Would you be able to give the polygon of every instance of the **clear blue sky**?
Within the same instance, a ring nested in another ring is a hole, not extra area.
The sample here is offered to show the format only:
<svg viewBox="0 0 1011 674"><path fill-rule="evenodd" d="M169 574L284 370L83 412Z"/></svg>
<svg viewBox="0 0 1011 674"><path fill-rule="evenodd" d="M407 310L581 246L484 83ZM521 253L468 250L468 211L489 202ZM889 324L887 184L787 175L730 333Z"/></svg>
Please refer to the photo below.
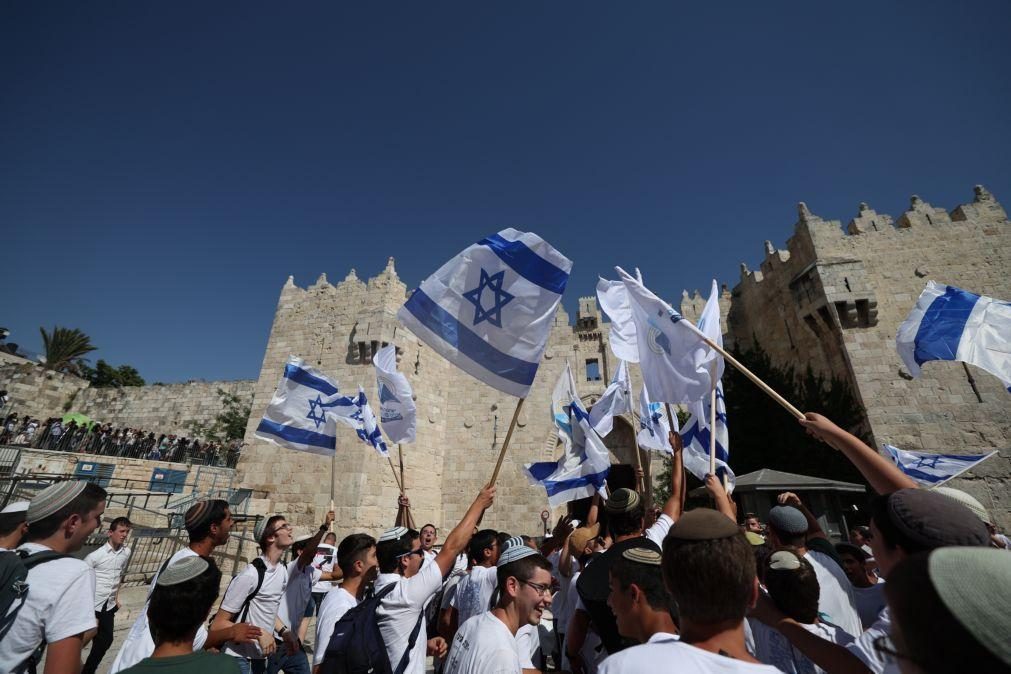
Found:
<svg viewBox="0 0 1011 674"><path fill-rule="evenodd" d="M0 323L27 349L40 350L39 325L81 327L100 348L93 357L136 366L149 382L257 377L280 287L290 273L304 287L324 271L336 282L353 266L363 278L377 274L392 254L402 278L412 286L466 245L506 226L536 231L576 262L565 301L569 309L617 264L642 267L650 286L675 302L683 288L706 288L712 276L734 285L741 260L757 267L766 238L783 247L802 199L821 216L849 221L861 200L897 217L913 192L946 209L972 199L972 185L982 182L1011 207L1011 3L1006 2L551 2L64 3L6 2L0 5L0 245Z"/></svg>

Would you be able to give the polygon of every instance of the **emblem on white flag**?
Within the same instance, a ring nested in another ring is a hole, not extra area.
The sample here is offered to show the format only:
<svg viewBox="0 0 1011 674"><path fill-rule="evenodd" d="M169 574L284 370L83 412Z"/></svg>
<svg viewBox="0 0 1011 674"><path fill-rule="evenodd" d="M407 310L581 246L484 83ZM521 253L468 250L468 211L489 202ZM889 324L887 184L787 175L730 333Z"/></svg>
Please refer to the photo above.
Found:
<svg viewBox="0 0 1011 674"><path fill-rule="evenodd" d="M639 398L639 429L637 435L638 443L640 447L672 454L673 450L669 441L670 426L667 420L665 411L661 403L650 401L647 387L643 385Z"/></svg>

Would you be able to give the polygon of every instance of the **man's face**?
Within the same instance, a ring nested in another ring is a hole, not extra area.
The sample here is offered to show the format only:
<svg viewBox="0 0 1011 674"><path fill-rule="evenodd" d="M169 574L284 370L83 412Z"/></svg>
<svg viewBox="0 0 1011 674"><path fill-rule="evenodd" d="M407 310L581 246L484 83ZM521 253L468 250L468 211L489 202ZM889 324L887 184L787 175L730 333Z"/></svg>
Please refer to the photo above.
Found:
<svg viewBox="0 0 1011 674"><path fill-rule="evenodd" d="M498 539L493 539L492 543L486 550L486 558L493 567L498 562L500 552Z"/></svg>
<svg viewBox="0 0 1011 674"><path fill-rule="evenodd" d="M212 525L212 535L215 545L222 545L227 543L231 529L234 523L230 509L226 508L224 517L219 525Z"/></svg>
<svg viewBox="0 0 1011 674"><path fill-rule="evenodd" d="M864 572L863 564L857 558L851 554L843 553L840 556L845 574L852 584L857 584L863 582Z"/></svg>
<svg viewBox="0 0 1011 674"><path fill-rule="evenodd" d="M71 550L76 551L83 545L85 540L100 526L102 517L105 511L106 506L105 501L101 501L94 509L78 521L76 523L70 536Z"/></svg>
<svg viewBox="0 0 1011 674"><path fill-rule="evenodd" d="M759 520L754 517L749 517L745 522L745 527L746 531L751 532L758 534L762 534L762 526Z"/></svg>
<svg viewBox="0 0 1011 674"><path fill-rule="evenodd" d="M336 535L332 533L328 533L325 537L323 543L330 545L335 545L337 541Z"/></svg>
<svg viewBox="0 0 1011 674"><path fill-rule="evenodd" d="M412 542L412 551L401 558L404 570L403 576L407 578L414 576L418 573L422 565L424 558L422 550L420 537Z"/></svg>
<svg viewBox="0 0 1011 674"><path fill-rule="evenodd" d="M437 539L436 531L434 527L426 526L421 531L421 547L426 550L431 550Z"/></svg>
<svg viewBox="0 0 1011 674"><path fill-rule="evenodd" d="M274 523L274 545L281 549L287 549L294 543L293 529L285 520L279 520Z"/></svg>
<svg viewBox="0 0 1011 674"><path fill-rule="evenodd" d="M539 624L544 611L551 605L551 595L550 590L552 579L549 571L538 568L528 582L517 581L517 593L516 602L521 623L535 625Z"/></svg>
<svg viewBox="0 0 1011 674"><path fill-rule="evenodd" d="M109 542L117 549L124 545L130 532L130 526L120 524L113 530L109 531Z"/></svg>
<svg viewBox="0 0 1011 674"><path fill-rule="evenodd" d="M609 585L610 591L606 602L615 616L619 634L628 638L634 638L633 621L633 607L634 603L631 597L631 587L622 590L621 583L613 575L609 574Z"/></svg>
<svg viewBox="0 0 1011 674"><path fill-rule="evenodd" d="M899 548L888 548L885 544L880 531L872 519L870 526L871 537L866 542L871 548L878 567L879 575L887 579L888 575L893 567L906 557L905 553Z"/></svg>
<svg viewBox="0 0 1011 674"><path fill-rule="evenodd" d="M366 581L371 581L377 576L378 570L378 562L377 558L376 547L372 546L368 551L362 560L362 575Z"/></svg>

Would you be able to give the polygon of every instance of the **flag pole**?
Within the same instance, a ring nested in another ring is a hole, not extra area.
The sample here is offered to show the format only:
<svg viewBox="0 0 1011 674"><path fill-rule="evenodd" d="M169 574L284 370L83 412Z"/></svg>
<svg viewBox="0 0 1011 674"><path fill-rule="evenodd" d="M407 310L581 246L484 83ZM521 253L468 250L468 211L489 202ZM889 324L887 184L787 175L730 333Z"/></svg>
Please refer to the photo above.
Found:
<svg viewBox="0 0 1011 674"><path fill-rule="evenodd" d="M518 398L518 400L501 450L491 478L489 482L489 486L494 486L498 476L513 433L525 398Z"/></svg>
<svg viewBox="0 0 1011 674"><path fill-rule="evenodd" d="M399 479L396 469L393 464L391 457L387 455L388 462L391 468L396 483L401 494L404 495L404 490L402 484Z"/></svg>
<svg viewBox="0 0 1011 674"><path fill-rule="evenodd" d="M336 452L335 450L331 458L330 494L330 510L332 513L335 509L335 474ZM332 520L329 525L329 529L332 533L334 529L334 523Z"/></svg>
<svg viewBox="0 0 1011 674"><path fill-rule="evenodd" d="M710 425L709 462L709 474L716 475L716 389L715 384L711 391L710 398L711 409L710 412Z"/></svg>

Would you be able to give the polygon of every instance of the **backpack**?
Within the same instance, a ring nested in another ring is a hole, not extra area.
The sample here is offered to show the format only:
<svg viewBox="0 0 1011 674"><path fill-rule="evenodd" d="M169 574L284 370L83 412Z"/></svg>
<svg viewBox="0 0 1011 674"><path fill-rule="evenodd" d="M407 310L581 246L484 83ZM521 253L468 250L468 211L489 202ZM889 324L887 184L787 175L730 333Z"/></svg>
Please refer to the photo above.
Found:
<svg viewBox="0 0 1011 674"><path fill-rule="evenodd" d="M397 584L391 583L346 612L336 623L320 669L320 674L402 674L408 665L411 653L416 643L424 617L424 611L420 611L418 619L410 635L406 649L395 670L391 666L385 643L379 628L376 613L382 601L394 588Z"/></svg>
<svg viewBox="0 0 1011 674"><path fill-rule="evenodd" d="M19 611L27 599L29 588L27 578L29 570L40 564L69 556L49 550L40 551L32 554L25 550L11 550L0 553L0 640L4 637L12 625ZM16 605L14 609L10 608Z"/></svg>
<svg viewBox="0 0 1011 674"><path fill-rule="evenodd" d="M257 572L257 583L252 592L248 595L238 613L234 622L238 623L245 622L250 608L251 603L258 593L261 588L265 578L266 566L262 558L258 557L250 562L250 565L254 567Z"/></svg>

